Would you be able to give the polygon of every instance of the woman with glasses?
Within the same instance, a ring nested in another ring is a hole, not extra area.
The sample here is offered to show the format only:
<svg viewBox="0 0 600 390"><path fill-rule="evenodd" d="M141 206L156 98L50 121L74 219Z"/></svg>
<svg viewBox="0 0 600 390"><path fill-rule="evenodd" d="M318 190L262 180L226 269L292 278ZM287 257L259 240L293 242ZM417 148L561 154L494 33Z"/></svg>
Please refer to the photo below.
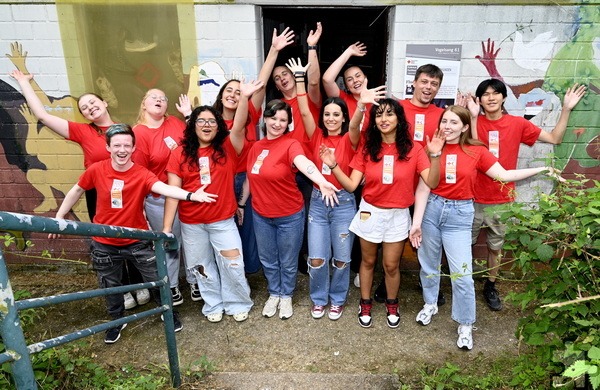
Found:
<svg viewBox="0 0 600 390"><path fill-rule="evenodd" d="M151 171L163 182L167 182L166 168L172 151L180 145L186 124L176 117L167 114L168 99L163 91L159 89L150 89L143 97L137 119L137 123L133 128L136 138L136 150L133 156L133 161ZM184 300L179 287L180 259L180 250L167 250L167 267L173 303L174 306L181 305ZM161 231L163 227L165 197L158 194L147 194L145 205L145 213L151 228L155 231ZM192 301L198 301L202 299L194 278L191 273L186 273L186 278L190 286ZM172 232L181 243L181 234L179 220L176 214ZM181 95L179 107L189 107L187 96Z"/></svg>
<svg viewBox="0 0 600 390"><path fill-rule="evenodd" d="M244 270L244 259L241 241L234 218L237 207L233 184L239 157L244 147L244 131L247 115L248 98L257 90L263 87L263 83L259 81L247 84L240 83L241 94L238 108L231 131L229 131L220 113L211 106L201 106L194 109L188 121L180 147L172 152L167 168L168 183L192 192L200 188L218 195L214 203L201 205L169 198L165 205L164 232L171 233L178 207L181 224L182 242L188 268L195 277L204 300L202 312L209 322L218 322L222 320L224 312L239 322L246 320L253 303L250 297L250 289L246 280Z"/></svg>

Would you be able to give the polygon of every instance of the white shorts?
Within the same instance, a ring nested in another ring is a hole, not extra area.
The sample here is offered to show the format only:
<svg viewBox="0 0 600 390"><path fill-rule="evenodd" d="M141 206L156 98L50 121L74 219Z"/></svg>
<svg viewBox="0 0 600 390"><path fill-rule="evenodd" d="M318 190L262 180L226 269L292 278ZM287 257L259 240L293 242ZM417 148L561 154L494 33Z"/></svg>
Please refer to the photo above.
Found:
<svg viewBox="0 0 600 390"><path fill-rule="evenodd" d="M368 203L362 199L357 213L350 224L350 230L358 236L372 243L390 242L398 242L407 239L411 226L411 220L408 208L379 208Z"/></svg>

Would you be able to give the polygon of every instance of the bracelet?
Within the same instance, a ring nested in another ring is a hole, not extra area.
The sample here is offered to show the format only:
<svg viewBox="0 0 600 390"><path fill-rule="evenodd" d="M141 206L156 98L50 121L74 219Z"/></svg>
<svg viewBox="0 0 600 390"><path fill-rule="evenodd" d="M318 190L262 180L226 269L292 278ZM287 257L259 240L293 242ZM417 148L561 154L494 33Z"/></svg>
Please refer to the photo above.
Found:
<svg viewBox="0 0 600 390"><path fill-rule="evenodd" d="M192 192L189 192L186 197L187 202L188 201L191 201L191 198L193 194Z"/></svg>
<svg viewBox="0 0 600 390"><path fill-rule="evenodd" d="M318 48L318 46L316 45L308 45L308 50L317 50Z"/></svg>
<svg viewBox="0 0 600 390"><path fill-rule="evenodd" d="M303 71L298 71L294 72L294 77L304 77L306 73Z"/></svg>
<svg viewBox="0 0 600 390"><path fill-rule="evenodd" d="M297 96L298 97L302 96L306 96L308 94L306 93L297 93L296 97Z"/></svg>
<svg viewBox="0 0 600 390"><path fill-rule="evenodd" d="M429 154L430 158L437 158L441 156L442 152L441 151L436 153L431 153Z"/></svg>
<svg viewBox="0 0 600 390"><path fill-rule="evenodd" d="M295 82L298 83L303 83L305 82L305 78L303 77L297 77L299 78L295 78Z"/></svg>
<svg viewBox="0 0 600 390"><path fill-rule="evenodd" d="M366 106L363 106L362 108L359 106L357 106L360 112L365 113L367 110Z"/></svg>
<svg viewBox="0 0 600 390"><path fill-rule="evenodd" d="M245 209L246 207L245 203L244 205L238 203L238 208Z"/></svg>
<svg viewBox="0 0 600 390"><path fill-rule="evenodd" d="M329 166L327 167L331 170L335 169L338 165L337 161L333 166Z"/></svg>

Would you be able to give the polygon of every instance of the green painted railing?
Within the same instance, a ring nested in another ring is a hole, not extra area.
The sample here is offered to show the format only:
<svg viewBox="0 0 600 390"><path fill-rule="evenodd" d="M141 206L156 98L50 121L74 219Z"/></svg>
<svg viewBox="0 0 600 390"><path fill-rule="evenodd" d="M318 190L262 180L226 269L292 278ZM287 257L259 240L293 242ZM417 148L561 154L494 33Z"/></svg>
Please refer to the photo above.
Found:
<svg viewBox="0 0 600 390"><path fill-rule="evenodd" d="M16 389L37 389L30 355L51 348L95 334L120 325L158 314L163 314L170 370L173 387L179 387L181 383L179 363L173 320L172 299L167 274L165 245L172 246L176 241L174 236L150 231L41 217L0 211L0 231L14 231L55 233L64 235L94 236L128 238L154 241L159 280L152 282L45 297L23 300L15 302L3 253L0 248L0 335L7 350L0 355L0 364L10 362ZM43 307L73 301L126 292L150 287L158 287L160 292L161 306L125 317L30 345L26 344L18 314L20 310Z"/></svg>

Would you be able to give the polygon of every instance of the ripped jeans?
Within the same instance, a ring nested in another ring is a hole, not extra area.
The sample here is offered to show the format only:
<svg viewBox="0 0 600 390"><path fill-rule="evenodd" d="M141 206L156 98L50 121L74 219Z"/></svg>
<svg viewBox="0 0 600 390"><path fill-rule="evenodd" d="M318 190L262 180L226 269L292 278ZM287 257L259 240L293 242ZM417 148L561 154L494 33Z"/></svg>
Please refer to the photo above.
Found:
<svg viewBox="0 0 600 390"><path fill-rule="evenodd" d="M232 315L250 311L254 303L250 298L250 289L245 276L244 265L241 240L233 217L209 224L191 224L181 223L183 249L185 254L187 266L197 279L199 288L204 301L202 312L205 315L224 312L228 315Z"/></svg>
<svg viewBox="0 0 600 390"><path fill-rule="evenodd" d="M308 239L309 251L308 255L310 298L314 304L326 306L329 302L334 305L345 305L349 287L351 252L354 238L354 234L349 229L350 224L356 212L356 204L354 195L342 190L337 195L340 204L333 207L327 206L321 198L321 191L313 188L308 219ZM321 259L322 263L318 265L310 264Z"/></svg>

